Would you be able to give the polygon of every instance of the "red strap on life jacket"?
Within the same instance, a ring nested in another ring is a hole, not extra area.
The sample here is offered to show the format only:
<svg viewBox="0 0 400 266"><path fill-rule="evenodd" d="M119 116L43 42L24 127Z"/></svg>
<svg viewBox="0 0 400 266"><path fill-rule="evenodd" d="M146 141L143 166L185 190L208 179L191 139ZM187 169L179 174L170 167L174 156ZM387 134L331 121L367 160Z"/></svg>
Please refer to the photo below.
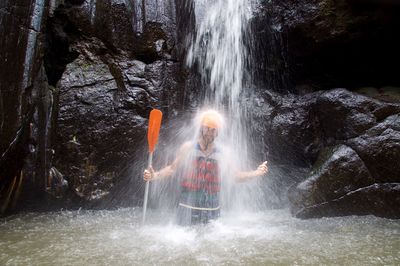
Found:
<svg viewBox="0 0 400 266"><path fill-rule="evenodd" d="M192 191L197 191L204 190L210 193L215 193L220 191L220 181L217 161L213 159L207 159L203 157L197 157L193 162L191 170L186 174L183 177L184 180L181 182L181 186Z"/></svg>

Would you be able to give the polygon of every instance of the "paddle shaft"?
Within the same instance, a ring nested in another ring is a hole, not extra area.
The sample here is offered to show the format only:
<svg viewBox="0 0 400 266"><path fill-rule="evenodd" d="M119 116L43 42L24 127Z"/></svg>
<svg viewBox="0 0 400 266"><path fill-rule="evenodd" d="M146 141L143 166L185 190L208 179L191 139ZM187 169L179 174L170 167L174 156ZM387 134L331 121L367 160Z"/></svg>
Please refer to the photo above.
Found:
<svg viewBox="0 0 400 266"><path fill-rule="evenodd" d="M146 181L145 187L145 191L143 205L143 217L142 224L146 223L145 222L147 207L148 196L149 188L149 181ZM150 152L149 154L148 165L148 169L152 166L153 152Z"/></svg>

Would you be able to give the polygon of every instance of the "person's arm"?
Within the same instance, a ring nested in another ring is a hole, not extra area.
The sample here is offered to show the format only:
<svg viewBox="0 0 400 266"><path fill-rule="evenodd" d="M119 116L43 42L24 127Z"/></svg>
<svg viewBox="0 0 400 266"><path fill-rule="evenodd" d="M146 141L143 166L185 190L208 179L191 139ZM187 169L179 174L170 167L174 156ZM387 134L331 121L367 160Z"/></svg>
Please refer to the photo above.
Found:
<svg viewBox="0 0 400 266"><path fill-rule="evenodd" d="M187 154L191 145L189 141L181 146L174 161L170 164L158 171L153 171L155 170L151 167L149 168L144 171L143 176L144 181L152 181L161 179L169 177L173 175Z"/></svg>
<svg viewBox="0 0 400 266"><path fill-rule="evenodd" d="M266 174L268 171L267 161L265 161L265 162L260 165L259 165L257 169L253 171L243 172L238 171L235 175L235 180L238 182L244 182L246 181Z"/></svg>

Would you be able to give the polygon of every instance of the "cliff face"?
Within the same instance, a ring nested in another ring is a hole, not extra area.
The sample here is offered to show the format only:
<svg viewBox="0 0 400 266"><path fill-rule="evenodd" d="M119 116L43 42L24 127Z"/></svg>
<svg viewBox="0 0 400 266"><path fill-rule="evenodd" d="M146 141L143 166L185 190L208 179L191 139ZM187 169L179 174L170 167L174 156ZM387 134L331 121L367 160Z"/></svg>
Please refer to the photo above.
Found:
<svg viewBox="0 0 400 266"><path fill-rule="evenodd" d="M0 103L1 119L0 158L1 212L23 209L47 209L76 205L94 207L138 204L142 195L140 174L132 174L133 169L140 172L145 164L145 140L147 116L151 108L161 108L165 121L176 119L199 104L197 100L202 91L195 69L186 69L184 62L187 37L195 31L196 19L193 0L145 1L121 0L32 0L26 1L3 1L0 5ZM400 153L398 136L399 92L400 81L394 66L400 60L399 43L396 32L400 23L397 15L400 7L395 1L371 1L294 0L275 1L260 1L254 13L246 40L250 55L247 64L251 69L254 90L242 100L253 109L251 130L257 154L270 160L272 179L280 199L276 206L285 206L287 189L293 213L300 217L371 213L384 216L397 217L391 203L398 195L399 173L395 166ZM384 209L373 208L375 202L380 202ZM366 194L369 204L360 201Z"/></svg>
<svg viewBox="0 0 400 266"><path fill-rule="evenodd" d="M129 166L136 163L135 157L138 153L142 164L145 157L144 152L145 127L149 110L156 107L162 109L166 118L180 110L184 102L183 89L186 74L182 69L184 49L183 40L192 26L190 16L192 5L191 1L119 1L115 0L81 1L32 1L28 4L6 1L1 7L1 74L1 175L3 212L14 208L36 209L78 204L84 204L106 198L117 181L125 178L131 183ZM15 205L18 196L20 204ZM127 199L132 204L132 196Z"/></svg>
<svg viewBox="0 0 400 266"><path fill-rule="evenodd" d="M314 0L310 1L294 0L277 1L273 0L261 1L253 27L253 34L257 36L255 43L260 48L255 51L254 60L259 61L255 63L259 79L266 79L266 73L278 80L285 76L284 82L278 82L274 88L273 84L268 84L271 88L278 90L283 87L294 92L303 92L338 87L343 87L351 89L368 86L376 87L399 86L398 74L395 67L400 58L400 53L398 49L400 42L395 33L400 24L399 12L400 8L398 1L352 0Z"/></svg>
<svg viewBox="0 0 400 266"><path fill-rule="evenodd" d="M185 74L181 67L180 51L176 49L178 45L176 6L173 1L145 1L140 4L135 1L88 1L82 4L58 10L60 18L56 18L53 28L64 27L53 37L58 38L71 28L75 34L69 43L69 50L77 56L72 62L67 64L58 83L59 91L59 110L57 122L57 140L55 165L64 175L68 176L70 186L84 201L95 202L106 197L116 184L117 180L126 179L131 183L128 188L140 187L141 178L134 174L134 179L130 178L132 165L145 164L146 153L145 146L147 118L151 108L160 108L166 117L182 108L182 98ZM131 192L125 200L131 203L135 194ZM64 22L68 21L69 25L59 25Z"/></svg>
<svg viewBox="0 0 400 266"><path fill-rule="evenodd" d="M44 188L44 178L38 178L46 175L48 168L47 160L49 143L49 137L48 133L50 126L48 122L51 115L52 93L48 88L47 77L42 64L45 38L44 30L46 25L49 1L39 1L2 1L0 8L0 109L1 117L0 146L1 212L5 211L10 207L16 206L16 201L21 190L24 186L23 195L29 194L33 196L44 194L38 192Z"/></svg>

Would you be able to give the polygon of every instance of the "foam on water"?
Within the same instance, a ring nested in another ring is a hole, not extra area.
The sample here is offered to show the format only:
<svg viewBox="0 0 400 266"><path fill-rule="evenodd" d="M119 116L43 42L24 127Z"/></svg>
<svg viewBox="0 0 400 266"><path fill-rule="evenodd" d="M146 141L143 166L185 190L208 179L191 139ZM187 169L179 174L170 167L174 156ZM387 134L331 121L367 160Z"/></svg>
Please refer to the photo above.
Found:
<svg viewBox="0 0 400 266"><path fill-rule="evenodd" d="M209 224L186 227L177 226L170 222L171 214L150 211L147 226L141 226L141 208L129 208L112 211L80 211L40 214L27 214L14 216L0 220L0 265L111 265L188 265L233 264L288 265L304 264L321 265L398 265L400 261L400 221L378 218L373 216L329 218L305 220L294 219L286 210L255 212L248 212L238 215L234 212L227 213L224 217Z"/></svg>

